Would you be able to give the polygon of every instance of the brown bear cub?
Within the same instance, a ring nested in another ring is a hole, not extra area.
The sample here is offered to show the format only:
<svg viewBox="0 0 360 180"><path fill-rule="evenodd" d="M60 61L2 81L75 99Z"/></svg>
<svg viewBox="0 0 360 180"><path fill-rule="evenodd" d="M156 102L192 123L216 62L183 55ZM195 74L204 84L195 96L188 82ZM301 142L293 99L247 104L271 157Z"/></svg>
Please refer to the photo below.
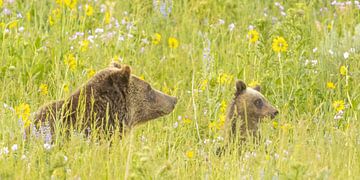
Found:
<svg viewBox="0 0 360 180"><path fill-rule="evenodd" d="M257 129L261 119L268 117L273 118L278 114L278 110L273 107L260 92L260 87L258 86L254 88L246 87L246 84L243 82L238 80L236 83L236 91L233 99L229 106L226 119L225 132L225 136L227 140L233 141L238 137L240 141L245 140L247 136L256 136Z"/></svg>
<svg viewBox="0 0 360 180"><path fill-rule="evenodd" d="M72 128L83 131L88 135L92 127L107 132L113 133L116 128L124 132L124 128L130 128L134 126L168 114L172 112L177 102L176 98L165 94L152 88L150 84L131 74L130 67L113 62L109 67L102 70L97 73L87 82L79 88L67 98L63 100L59 100L43 106L39 110L36 114L34 123L38 129L41 126L50 126L52 134L56 128L60 124L68 130Z"/></svg>

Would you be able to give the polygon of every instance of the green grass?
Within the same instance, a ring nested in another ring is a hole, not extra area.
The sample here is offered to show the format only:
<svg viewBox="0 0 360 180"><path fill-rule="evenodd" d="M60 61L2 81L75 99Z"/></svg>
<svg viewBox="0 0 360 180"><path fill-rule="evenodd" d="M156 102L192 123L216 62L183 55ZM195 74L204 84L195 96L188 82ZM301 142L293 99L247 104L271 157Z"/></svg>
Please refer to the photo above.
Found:
<svg viewBox="0 0 360 180"><path fill-rule="evenodd" d="M356 5L336 5L323 1L280 1L287 16L282 16L280 8L273 2L255 0L235 1L227 0L173 1L171 12L166 18L154 7L152 1L91 1L79 0L76 5L83 9L72 10L65 5L61 7L55 1L27 1L10 3L5 0L0 0L0 80L0 103L15 107L22 103L30 104L31 114L48 101L64 98L88 79L90 70L99 70L106 67L115 58L131 66L134 74L142 77L156 88L177 97L179 101L173 113L135 128L123 138L114 137L112 144L105 140L89 141L78 135L66 140L59 136L49 151L44 146L44 141L33 138L24 142L18 116L8 108L0 108L0 179L46 179L53 178L84 179L216 179L260 178L271 179L355 179L360 176L360 84L360 11ZM250 140L243 146L230 146L229 149L240 149L240 152L228 153L220 157L215 154L217 148L223 145L221 130L207 128L210 122L218 124L224 115L222 102L230 102L235 89L235 79L241 79L248 83L258 81L262 87L262 92L281 112L275 120L266 120L261 124L259 144L255 144ZM283 36L289 45L287 52L282 52L280 60L272 48L272 40L278 36ZM336 110L332 104L339 99L345 102L345 109L341 119L335 120ZM261 36L255 46L246 37L251 24ZM77 65L72 71L63 61L69 54L73 54ZM180 43L179 48L169 49L167 39L174 36ZM83 41L90 36L89 31L98 36L86 48ZM113 19L107 25L105 13L100 11L104 4ZM84 10L86 2L94 8L91 16L86 16ZM152 37L158 32L162 38L158 45L152 44ZM48 85L48 94L42 94L39 90L41 84ZM339 70L342 65L347 67L347 75L341 75ZM77 32L85 33L74 40L69 40ZM327 89L327 82L334 82L335 89ZM210 48L209 58L204 59L205 48ZM318 60L316 65L306 64L306 60ZM97 28L105 29L103 33L94 33ZM17 151L10 150L14 143L18 145ZM4 15L5 8L11 11L10 15ZM233 31L228 30L231 23L235 24ZM126 27L129 23L134 24L130 31ZM344 52L349 52L349 57L345 60ZM224 24L219 24L219 19L225 20ZM69 91L64 90L64 85L68 85ZM221 77L226 80L219 84ZM193 153L193 157L188 157L189 152ZM150 43L144 43L145 37ZM117 19L119 27L114 24ZM5 152L6 146L10 152Z"/></svg>

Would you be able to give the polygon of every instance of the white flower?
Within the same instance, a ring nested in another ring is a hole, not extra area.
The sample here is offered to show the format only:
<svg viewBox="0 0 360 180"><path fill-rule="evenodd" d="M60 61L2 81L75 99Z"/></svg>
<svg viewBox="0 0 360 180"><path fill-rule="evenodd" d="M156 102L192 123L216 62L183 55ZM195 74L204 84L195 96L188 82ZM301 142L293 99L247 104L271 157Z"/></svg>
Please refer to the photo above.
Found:
<svg viewBox="0 0 360 180"><path fill-rule="evenodd" d="M348 59L349 57L349 53L347 52L346 51L343 55L344 59Z"/></svg>
<svg viewBox="0 0 360 180"><path fill-rule="evenodd" d="M21 32L25 31L24 30L24 27L22 26L20 27L19 27L18 31Z"/></svg>
<svg viewBox="0 0 360 180"><path fill-rule="evenodd" d="M51 144L46 143L45 142L44 147L46 150L50 150L51 148Z"/></svg>
<svg viewBox="0 0 360 180"><path fill-rule="evenodd" d="M95 31L95 33L103 33L104 31L104 29L100 28L96 28Z"/></svg>
<svg viewBox="0 0 360 180"><path fill-rule="evenodd" d="M18 149L18 145L16 144L15 144L11 147L12 151L16 151Z"/></svg>
<svg viewBox="0 0 360 180"><path fill-rule="evenodd" d="M67 162L68 161L68 157L64 155L64 161Z"/></svg>
<svg viewBox="0 0 360 180"><path fill-rule="evenodd" d="M228 29L229 27L229 31L233 31L235 27L235 25L236 24L232 23L230 25L229 23Z"/></svg>
<svg viewBox="0 0 360 180"><path fill-rule="evenodd" d="M219 25L221 25L225 24L225 21L223 19L219 19L218 21Z"/></svg>
<svg viewBox="0 0 360 180"><path fill-rule="evenodd" d="M272 142L272 141L268 139L265 141L265 145L267 146L273 143Z"/></svg>
<svg viewBox="0 0 360 180"><path fill-rule="evenodd" d="M333 52L330 48L328 52L332 55L335 53Z"/></svg>
<svg viewBox="0 0 360 180"><path fill-rule="evenodd" d="M318 48L316 46L313 50L313 53L317 52Z"/></svg>
<svg viewBox="0 0 360 180"><path fill-rule="evenodd" d="M253 25L249 25L248 28L248 30L254 30L254 26Z"/></svg>
<svg viewBox="0 0 360 180"><path fill-rule="evenodd" d="M173 125L174 130L176 128L177 128L179 123L177 122L176 121Z"/></svg>
<svg viewBox="0 0 360 180"><path fill-rule="evenodd" d="M8 147L4 147L2 150L2 153L7 154L9 153L9 151Z"/></svg>
<svg viewBox="0 0 360 180"><path fill-rule="evenodd" d="M23 154L21 157L21 160L25 160L27 158L26 155Z"/></svg>
<svg viewBox="0 0 360 180"><path fill-rule="evenodd" d="M23 18L22 14L20 13L18 13L17 16L17 18Z"/></svg>
<svg viewBox="0 0 360 180"><path fill-rule="evenodd" d="M275 160L276 160L280 157L279 154L275 153L274 156Z"/></svg>
<svg viewBox="0 0 360 180"><path fill-rule="evenodd" d="M284 16L286 16L286 13L283 11L281 11L281 15Z"/></svg>

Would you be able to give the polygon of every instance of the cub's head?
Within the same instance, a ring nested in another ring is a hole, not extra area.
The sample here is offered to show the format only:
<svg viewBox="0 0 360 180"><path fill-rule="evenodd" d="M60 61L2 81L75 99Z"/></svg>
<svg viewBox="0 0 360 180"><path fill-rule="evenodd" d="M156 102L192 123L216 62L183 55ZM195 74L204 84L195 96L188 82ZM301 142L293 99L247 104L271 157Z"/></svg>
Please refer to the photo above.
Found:
<svg viewBox="0 0 360 180"><path fill-rule="evenodd" d="M258 122L260 120L266 117L274 118L278 113L278 110L273 107L260 92L260 86L257 86L254 88L247 87L245 83L242 81L237 80L236 85L236 89L234 101L235 109L234 109L236 113L244 119L246 118L250 121Z"/></svg>

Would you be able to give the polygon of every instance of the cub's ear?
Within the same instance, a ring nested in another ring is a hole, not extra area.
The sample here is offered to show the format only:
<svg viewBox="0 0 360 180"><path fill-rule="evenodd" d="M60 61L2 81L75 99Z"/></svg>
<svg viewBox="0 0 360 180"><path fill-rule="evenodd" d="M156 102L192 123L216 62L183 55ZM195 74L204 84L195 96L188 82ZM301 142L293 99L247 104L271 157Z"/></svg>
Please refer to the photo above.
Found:
<svg viewBox="0 0 360 180"><path fill-rule="evenodd" d="M246 85L243 81L239 80L237 80L236 83L236 95L238 95L244 91L245 89L246 91Z"/></svg>
<svg viewBox="0 0 360 180"><path fill-rule="evenodd" d="M121 64L117 63L119 62L112 61L109 66L109 67L113 67L116 68L121 69Z"/></svg>
<svg viewBox="0 0 360 180"><path fill-rule="evenodd" d="M127 65L123 65L125 66L122 66L120 70L120 74L124 76L127 80L129 80L131 73L131 68Z"/></svg>
<svg viewBox="0 0 360 180"><path fill-rule="evenodd" d="M256 85L253 89L259 92L261 91L261 87L258 85Z"/></svg>

